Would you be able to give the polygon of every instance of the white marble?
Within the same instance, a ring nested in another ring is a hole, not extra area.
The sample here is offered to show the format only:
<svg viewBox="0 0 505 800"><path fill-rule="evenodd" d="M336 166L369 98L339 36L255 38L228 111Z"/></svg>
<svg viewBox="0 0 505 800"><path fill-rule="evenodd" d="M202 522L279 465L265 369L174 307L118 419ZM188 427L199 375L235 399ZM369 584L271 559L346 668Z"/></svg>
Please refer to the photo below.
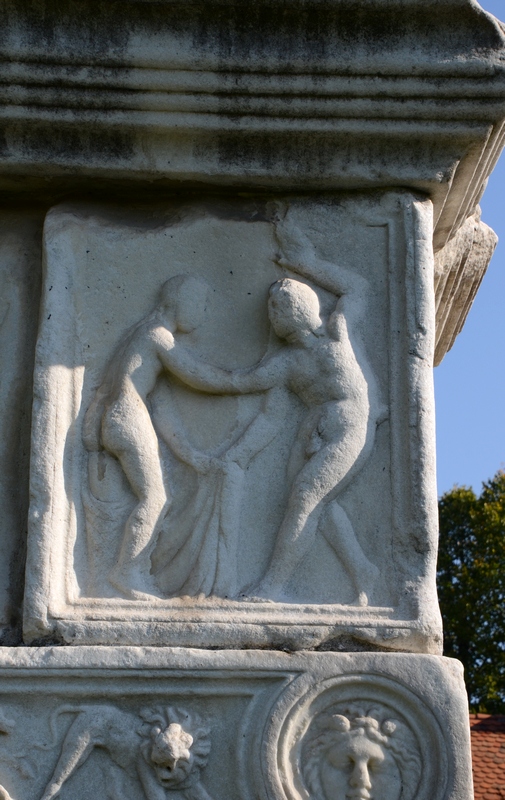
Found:
<svg viewBox="0 0 505 800"><path fill-rule="evenodd" d="M432 364L434 332L430 203L396 193L367 197L257 202L188 203L157 208L154 215L88 206L56 207L46 217L44 243L44 289L35 374L30 523L25 622L25 640L56 634L68 642L244 645L311 647L343 635L402 648L438 653L440 634L435 588L436 506L433 466Z"/></svg>
<svg viewBox="0 0 505 800"><path fill-rule="evenodd" d="M4 800L91 800L104 796L126 800L323 800L412 800L472 800L468 719L461 666L455 661L432 656L372 653L207 652L180 648L85 647L0 649L0 780Z"/></svg>
<svg viewBox="0 0 505 800"><path fill-rule="evenodd" d="M467 702L460 664L441 658L442 632L435 587L437 533L432 368L454 343L494 249L495 235L480 221L478 202L504 142L505 27L470 0L254 0L143 0L139 2L70 4L4 0L0 48L0 187L4 209L0 214L0 545L1 643L35 645L0 648L0 800L472 800ZM30 488L23 631L19 629L29 470ZM32 395L31 455L27 446Z"/></svg>
<svg viewBox="0 0 505 800"><path fill-rule="evenodd" d="M468 218L455 235L435 256L436 337L435 358L434 364L438 366L445 355L451 348L462 329L493 254L498 240L493 230L481 220L480 208L476 214Z"/></svg>

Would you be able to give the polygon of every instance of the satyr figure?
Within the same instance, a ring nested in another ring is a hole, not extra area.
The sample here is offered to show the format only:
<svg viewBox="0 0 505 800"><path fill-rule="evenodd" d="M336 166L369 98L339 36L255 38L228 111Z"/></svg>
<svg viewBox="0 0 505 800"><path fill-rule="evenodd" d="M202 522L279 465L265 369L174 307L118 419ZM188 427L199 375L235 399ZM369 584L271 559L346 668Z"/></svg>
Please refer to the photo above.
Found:
<svg viewBox="0 0 505 800"><path fill-rule="evenodd" d="M336 714L328 712L318 719L302 750L302 775L313 800L414 800L421 773L421 763L413 735L404 723L388 718L383 709L351 706Z"/></svg>
<svg viewBox="0 0 505 800"><path fill-rule="evenodd" d="M140 718L109 705L84 705L80 706L65 706L57 710L56 717L68 713L76 715L65 736L54 772L40 800L52 800L58 796L62 787L79 767L85 763L95 748L105 749L113 762L108 777L108 783L120 798L123 776L140 782L146 800L167 800L171 791L177 791L187 800L212 800L200 781L200 771L206 765L210 747L209 730L196 715L170 707L163 709L146 709L140 712Z"/></svg>
<svg viewBox="0 0 505 800"><path fill-rule="evenodd" d="M103 449L118 459L131 488L138 501L125 526L117 563L109 580L126 597L142 599L157 592L150 575L150 556L156 541L157 528L169 508L171 498L163 472L158 440L148 407L148 399L161 373L170 370L175 353L178 347L176 333L190 333L198 326L204 314L207 291L207 283L187 275L178 275L167 281L162 288L159 302L153 311L130 330L114 355L108 367L105 379L99 388L86 414L83 431L84 444L91 453ZM191 370L191 357L186 355L185 362Z"/></svg>
<svg viewBox="0 0 505 800"><path fill-rule="evenodd" d="M318 295L308 284L297 279L287 278L276 281L270 288L268 306L270 321L275 332L286 345L252 367L235 371L226 379L221 370L217 381L214 368L204 365L191 376L191 385L202 390L248 393L266 391L276 387L286 387L299 397L307 409L290 457L289 470L291 489L285 516L278 532L269 568L259 584L245 592L250 599L289 600L286 586L294 571L309 551L314 541L318 527L344 564L356 591L356 602L365 605L377 579L378 569L366 557L344 510L335 499L360 469L372 450L377 425L386 412L380 401L374 374L369 364L359 333L367 311L369 287L365 279L346 269L317 257L311 245L294 226L283 222L278 227L281 265L337 296L335 308L326 319L322 319ZM187 370L178 373L181 380L187 379Z"/></svg>

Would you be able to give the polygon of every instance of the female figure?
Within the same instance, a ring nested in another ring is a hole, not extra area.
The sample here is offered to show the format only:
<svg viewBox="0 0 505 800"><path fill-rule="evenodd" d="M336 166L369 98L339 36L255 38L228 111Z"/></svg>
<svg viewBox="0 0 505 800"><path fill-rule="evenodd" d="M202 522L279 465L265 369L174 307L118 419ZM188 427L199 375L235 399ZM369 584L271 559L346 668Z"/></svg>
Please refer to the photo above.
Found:
<svg viewBox="0 0 505 800"><path fill-rule="evenodd" d="M162 372L170 369L174 352L180 347L175 336L176 332L189 333L200 324L205 308L207 283L187 275L178 275L168 280L162 287L158 304L153 311L130 330L111 361L104 381L97 391L84 419L83 438L86 449L90 452L105 450L117 458L133 492L138 501L126 523L117 563L108 579L126 598L141 599L157 593L150 574L151 565L150 556L155 543L158 526L169 508L171 499L163 473L158 440L148 408L148 398ZM185 361L190 369L194 362L187 355Z"/></svg>

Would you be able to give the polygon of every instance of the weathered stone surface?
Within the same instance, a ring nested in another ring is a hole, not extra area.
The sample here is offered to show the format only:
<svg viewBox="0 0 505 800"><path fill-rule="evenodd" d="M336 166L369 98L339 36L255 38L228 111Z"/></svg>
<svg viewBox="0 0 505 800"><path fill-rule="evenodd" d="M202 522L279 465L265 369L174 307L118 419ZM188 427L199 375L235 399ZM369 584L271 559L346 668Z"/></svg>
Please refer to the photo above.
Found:
<svg viewBox="0 0 505 800"><path fill-rule="evenodd" d="M23 587L24 559L28 505L28 485L32 391L32 380L41 278L42 232L43 214L39 211L12 211L0 210L0 484L0 545L2 552L0 563L0 625L19 626Z"/></svg>
<svg viewBox="0 0 505 800"><path fill-rule="evenodd" d="M469 218L445 247L435 255L436 334L435 365L439 364L453 345L457 336L461 332L467 316L495 249L497 242L497 237L493 230L480 221L480 209L476 214Z"/></svg>
<svg viewBox="0 0 505 800"><path fill-rule="evenodd" d="M429 193L435 205L435 247L441 248L474 210L503 145L505 109L504 34L501 25L471 0L356 1L352 0L262 0L258 2L111 2L100 4L66 0L38 5L28 0L2 0L1 73L0 163L2 188L16 192L36 189L40 196L65 191L123 192L122 184L130 183L130 192L149 194L179 182L242 187L325 190L402 186Z"/></svg>
<svg viewBox="0 0 505 800"><path fill-rule="evenodd" d="M457 662L436 657L395 654L220 652L157 648L70 648L0 649L0 783L6 800L94 800L105 795L132 800L308 800L333 800L351 796L381 800L472 800L468 720L461 666Z"/></svg>
<svg viewBox="0 0 505 800"><path fill-rule="evenodd" d="M461 328L496 241L475 210L505 137L505 28L471 0L114 0L0 0L0 186L4 203L20 210L0 214L0 367L0 477L2 566L0 570L0 617L15 642L26 509L28 409L40 283L41 219L44 223L42 300L35 364L28 555L24 613L24 642L44 646L0 648L0 800L471 800L468 719L460 666L439 656L441 632L435 589L436 523L432 363L441 359Z"/></svg>
<svg viewBox="0 0 505 800"><path fill-rule="evenodd" d="M314 647L346 636L395 648L439 652L440 634L435 585L436 529L431 368L434 338L431 203L392 193L373 196L175 204L142 212L86 206L55 207L45 220L45 277L35 376L30 528L25 619L25 639L56 634L68 642Z"/></svg>

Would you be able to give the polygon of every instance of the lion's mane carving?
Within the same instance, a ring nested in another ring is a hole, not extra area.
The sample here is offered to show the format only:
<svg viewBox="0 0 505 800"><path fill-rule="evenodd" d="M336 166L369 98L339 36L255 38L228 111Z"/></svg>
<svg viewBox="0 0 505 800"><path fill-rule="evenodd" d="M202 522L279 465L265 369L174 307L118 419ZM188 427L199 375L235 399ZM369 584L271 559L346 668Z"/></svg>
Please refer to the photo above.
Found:
<svg viewBox="0 0 505 800"><path fill-rule="evenodd" d="M143 739L141 750L146 761L150 763L160 783L166 788L178 787L185 788L199 779L200 770L206 765L211 746L209 729L202 721L199 715L170 706L163 708L145 708L139 713L144 723L137 731Z"/></svg>

